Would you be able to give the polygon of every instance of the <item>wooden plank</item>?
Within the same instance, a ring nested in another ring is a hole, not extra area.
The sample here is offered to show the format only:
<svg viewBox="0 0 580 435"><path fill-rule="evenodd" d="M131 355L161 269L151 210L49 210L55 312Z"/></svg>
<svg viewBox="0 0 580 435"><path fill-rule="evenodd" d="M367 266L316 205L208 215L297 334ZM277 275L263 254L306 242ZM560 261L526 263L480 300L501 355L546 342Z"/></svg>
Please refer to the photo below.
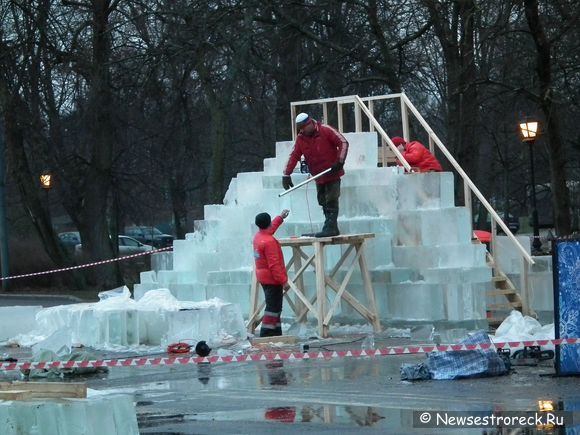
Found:
<svg viewBox="0 0 580 435"><path fill-rule="evenodd" d="M281 246L312 246L314 242L331 242L332 238L325 238L303 237L298 237L294 238L284 238L278 240Z"/></svg>
<svg viewBox="0 0 580 435"><path fill-rule="evenodd" d="M364 242L355 246L359 255L359 265L360 269L363 279L364 286L367 297L367 302L369 306L369 310L372 312L373 318L372 323L374 332L381 332L381 326L376 303L374 290L368 267L364 253Z"/></svg>
<svg viewBox="0 0 580 435"><path fill-rule="evenodd" d="M299 341L296 336L275 336L271 337L256 337L251 339L252 345L256 344L273 343L278 343L295 344Z"/></svg>
<svg viewBox="0 0 580 435"><path fill-rule="evenodd" d="M294 263L294 269L295 277L293 281L297 284L297 287L300 293L304 294L304 280L302 274L297 274L302 265L302 257L300 253L301 251L300 247L296 246L292 246L292 252ZM298 318L303 312L307 311L306 307L299 297L296 303L296 308L295 312Z"/></svg>
<svg viewBox="0 0 580 435"><path fill-rule="evenodd" d="M343 244L353 242L359 242L365 239L374 238L376 234L372 233L363 233L361 234L347 234L330 237L317 238L313 237L301 237L283 238L278 240L281 246L309 246L316 242L327 244Z"/></svg>
<svg viewBox="0 0 580 435"><path fill-rule="evenodd" d="M292 281L289 281L290 288L306 307L308 310L313 312L313 314L317 316L316 310L315 310L314 306L310 304L308 300L302 291L300 291ZM296 310L293 311L300 317L301 313L296 312Z"/></svg>
<svg viewBox="0 0 580 435"><path fill-rule="evenodd" d="M360 256L362 252L357 252L343 280L332 304L326 315L324 320L324 324L330 324L330 321L338 304L341 300L346 287L350 281L353 272L356 266Z"/></svg>
<svg viewBox="0 0 580 435"><path fill-rule="evenodd" d="M504 310L502 309L510 310L514 308L521 308L522 304L521 302L507 302L509 303L501 304L502 303L496 304L488 304L487 306L487 310Z"/></svg>
<svg viewBox="0 0 580 435"><path fill-rule="evenodd" d="M255 329L256 325L255 321L261 311L261 308L258 308L258 285L255 267L252 273L252 277L250 297L250 310L248 319L247 329L249 333L253 333Z"/></svg>
<svg viewBox="0 0 580 435"><path fill-rule="evenodd" d="M14 390L10 391L0 391L0 400L22 400L31 399L32 397L32 392L28 390Z"/></svg>
<svg viewBox="0 0 580 435"><path fill-rule="evenodd" d="M316 289L318 309L317 311L318 323L318 332L321 337L327 337L328 327L324 325L325 312L326 288L324 262L324 249L321 242L314 242L315 256L316 280Z"/></svg>
<svg viewBox="0 0 580 435"><path fill-rule="evenodd" d="M362 316L368 320L369 322L373 322L373 316L370 310L369 310L363 305L349 292L345 290L342 297L348 303ZM338 292L341 286L334 280L326 276L326 282L328 286L336 292Z"/></svg>
<svg viewBox="0 0 580 435"><path fill-rule="evenodd" d="M511 289L498 289L496 290L492 290L487 292L488 297L489 296L493 296L508 295L517 294L517 292L515 290Z"/></svg>
<svg viewBox="0 0 580 435"><path fill-rule="evenodd" d="M87 388L86 383L52 382L28 382L16 381L11 383L0 383L0 391L14 391L23 390L30 391L35 398L87 398Z"/></svg>
<svg viewBox="0 0 580 435"><path fill-rule="evenodd" d="M366 239L374 238L376 234L372 233L363 233L365 234L342 235L336 236L332 238L331 243L334 244L358 243L362 243Z"/></svg>

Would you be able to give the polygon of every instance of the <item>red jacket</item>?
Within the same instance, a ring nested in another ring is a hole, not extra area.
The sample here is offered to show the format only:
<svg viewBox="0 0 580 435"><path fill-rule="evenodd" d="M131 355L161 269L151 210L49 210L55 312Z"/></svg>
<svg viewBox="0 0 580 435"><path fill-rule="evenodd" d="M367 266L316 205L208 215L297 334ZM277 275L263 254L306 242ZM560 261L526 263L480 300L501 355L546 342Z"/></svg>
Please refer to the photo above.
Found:
<svg viewBox="0 0 580 435"><path fill-rule="evenodd" d="M315 122L315 130L312 136L308 136L300 133L297 138L284 170L283 175L291 175L291 173L303 154L311 174L315 175L331 167L338 161L345 162L347 156L349 144L345 137L332 127ZM344 175L344 169L334 174L327 174L321 177L316 180L317 184L324 184L339 180L342 175Z"/></svg>
<svg viewBox="0 0 580 435"><path fill-rule="evenodd" d="M410 166L419 168L420 172L426 172L430 171L441 172L442 168L440 164L433 154L422 144L416 140L405 144L405 150L401 153ZM402 163L397 162L399 166Z"/></svg>
<svg viewBox="0 0 580 435"><path fill-rule="evenodd" d="M253 243L255 262L255 266L257 279L260 284L273 285L284 285L288 280L284 259L281 247L279 243L273 235L283 222L281 215L274 218L270 227L265 229L260 229L254 238Z"/></svg>

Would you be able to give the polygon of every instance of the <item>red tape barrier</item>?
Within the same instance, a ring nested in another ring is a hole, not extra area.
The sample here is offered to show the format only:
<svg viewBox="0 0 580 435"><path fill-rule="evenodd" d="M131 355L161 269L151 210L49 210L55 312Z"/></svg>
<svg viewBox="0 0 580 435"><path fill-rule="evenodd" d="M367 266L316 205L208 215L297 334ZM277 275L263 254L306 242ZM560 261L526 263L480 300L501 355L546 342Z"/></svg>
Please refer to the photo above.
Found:
<svg viewBox="0 0 580 435"><path fill-rule="evenodd" d="M173 249L172 245L171 247L167 247L130 255L100 261L96 262L73 266L64 268L26 274L12 276L6 277L0 277L0 281L4 280L8 280L49 274L91 267L98 265L119 261L146 255L150 255L154 253L171 250Z"/></svg>
<svg viewBox="0 0 580 435"><path fill-rule="evenodd" d="M402 346L394 346L373 350L317 351L303 353L299 352L268 352L253 354L233 356L193 357L157 357L153 358L141 357L118 359L79 361L23 362L8 362L0 363L0 370L14 370L71 368L88 368L111 367L143 366L182 365L205 363L236 363L281 360L294 360L349 358L416 354L434 352L477 350L516 348L524 346L536 346L557 345L580 344L580 338L568 338L565 339L538 340L494 343L490 344L474 344L470 345L462 344L434 345Z"/></svg>

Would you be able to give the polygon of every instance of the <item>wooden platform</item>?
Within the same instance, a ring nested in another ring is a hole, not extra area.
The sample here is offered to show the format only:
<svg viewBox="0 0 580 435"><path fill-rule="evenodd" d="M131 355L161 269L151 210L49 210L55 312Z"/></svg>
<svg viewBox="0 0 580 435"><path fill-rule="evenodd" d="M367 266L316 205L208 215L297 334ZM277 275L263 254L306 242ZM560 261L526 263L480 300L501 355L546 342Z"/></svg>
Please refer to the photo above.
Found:
<svg viewBox="0 0 580 435"><path fill-rule="evenodd" d="M40 398L87 398L87 388L86 383L52 382L29 382L15 381L13 382L0 382L0 400L22 400Z"/></svg>
<svg viewBox="0 0 580 435"><path fill-rule="evenodd" d="M295 344L298 342L298 338L295 336L274 336L270 337L255 337L250 340L252 345L261 344L274 343Z"/></svg>
<svg viewBox="0 0 580 435"><path fill-rule="evenodd" d="M285 294L286 303L290 306L296 316L296 321L305 322L309 313L315 316L318 322L318 332L321 337L327 337L329 324L339 303L342 299L371 324L375 332L380 332L381 327L376 305L375 296L364 252L365 242L375 236L372 232L363 234L342 235L326 238L301 237L284 239L279 240L282 247L291 247L293 255L286 265L288 273L290 289ZM257 303L261 291L254 272L253 274L251 290L250 310L248 324L248 332L253 333L261 318L260 314L266 303ZM367 300L367 306L357 299L346 289L349 283L353 273L358 266L360 270ZM325 269L325 247L334 245L346 245L346 250L333 268L328 273ZM316 282L316 295L309 300L306 296L303 280L303 273L309 266L315 270ZM342 283L337 282L334 278L352 252L354 255ZM330 307L326 307L326 293L327 289L334 291L336 296ZM308 255L303 251L307 247L312 247L314 251L313 255ZM294 294L294 301L289 295Z"/></svg>

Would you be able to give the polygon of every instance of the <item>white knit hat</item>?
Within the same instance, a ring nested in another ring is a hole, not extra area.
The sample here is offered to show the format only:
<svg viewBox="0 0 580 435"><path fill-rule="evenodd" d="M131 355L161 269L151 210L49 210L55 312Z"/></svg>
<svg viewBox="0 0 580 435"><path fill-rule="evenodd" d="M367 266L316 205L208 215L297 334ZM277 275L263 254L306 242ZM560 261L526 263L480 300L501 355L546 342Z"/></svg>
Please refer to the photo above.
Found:
<svg viewBox="0 0 580 435"><path fill-rule="evenodd" d="M296 126L299 127L305 125L310 119L309 115L306 113L301 113L297 115L296 118L295 123L296 121Z"/></svg>

